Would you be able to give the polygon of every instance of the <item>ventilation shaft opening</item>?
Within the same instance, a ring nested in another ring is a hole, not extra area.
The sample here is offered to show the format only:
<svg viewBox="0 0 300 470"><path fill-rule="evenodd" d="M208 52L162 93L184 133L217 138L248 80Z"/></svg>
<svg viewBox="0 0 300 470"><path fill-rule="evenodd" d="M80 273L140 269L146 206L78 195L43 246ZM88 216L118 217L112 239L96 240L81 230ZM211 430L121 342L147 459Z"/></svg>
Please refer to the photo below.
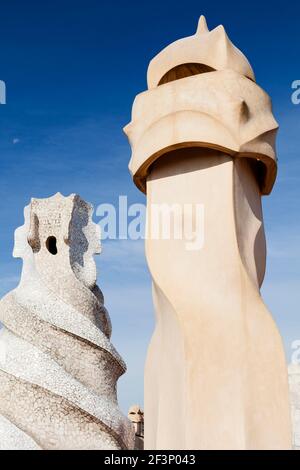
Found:
<svg viewBox="0 0 300 470"><path fill-rule="evenodd" d="M57 250L57 241L56 237L52 236L49 236L46 242L46 247L49 252L53 255L56 255L58 251Z"/></svg>
<svg viewBox="0 0 300 470"><path fill-rule="evenodd" d="M159 82L158 86L174 81L179 79L184 78L191 76L215 71L215 69L207 65L198 63L185 63L187 64L182 64L175 67L170 70L163 76Z"/></svg>

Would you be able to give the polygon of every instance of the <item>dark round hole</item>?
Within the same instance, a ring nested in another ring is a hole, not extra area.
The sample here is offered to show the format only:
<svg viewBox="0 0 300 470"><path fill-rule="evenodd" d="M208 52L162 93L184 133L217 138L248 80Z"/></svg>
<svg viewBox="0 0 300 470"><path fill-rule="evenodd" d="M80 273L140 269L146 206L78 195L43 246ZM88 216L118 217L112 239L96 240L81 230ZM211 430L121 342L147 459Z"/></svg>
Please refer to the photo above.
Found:
<svg viewBox="0 0 300 470"><path fill-rule="evenodd" d="M48 250L52 255L56 255L57 253L57 241L56 237L53 236L49 236L46 242L46 246Z"/></svg>

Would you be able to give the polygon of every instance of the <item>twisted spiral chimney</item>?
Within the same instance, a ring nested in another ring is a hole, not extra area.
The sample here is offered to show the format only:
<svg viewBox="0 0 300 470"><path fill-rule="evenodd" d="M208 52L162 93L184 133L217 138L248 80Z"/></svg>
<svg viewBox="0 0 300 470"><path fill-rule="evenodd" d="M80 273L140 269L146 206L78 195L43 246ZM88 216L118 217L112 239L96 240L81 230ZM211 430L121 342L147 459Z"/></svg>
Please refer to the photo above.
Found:
<svg viewBox="0 0 300 470"><path fill-rule="evenodd" d="M118 379L126 370L126 365L110 342L111 324L101 291L96 284L96 268L93 258L94 254L100 253L99 227L92 222L92 207L75 194L65 198L59 193L49 199L32 199L31 204L24 209L25 224L16 230L14 256L23 258L23 270L20 285L0 301L0 320L4 325L0 339L0 448L21 449L123 449L132 448L134 444L134 431L130 422L118 409L116 385Z"/></svg>

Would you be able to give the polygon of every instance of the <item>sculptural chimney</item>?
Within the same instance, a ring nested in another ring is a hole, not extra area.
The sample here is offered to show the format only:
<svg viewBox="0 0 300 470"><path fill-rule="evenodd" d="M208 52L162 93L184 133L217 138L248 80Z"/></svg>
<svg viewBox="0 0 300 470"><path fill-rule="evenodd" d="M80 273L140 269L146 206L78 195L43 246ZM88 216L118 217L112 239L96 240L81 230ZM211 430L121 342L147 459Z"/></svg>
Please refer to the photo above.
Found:
<svg viewBox="0 0 300 470"><path fill-rule="evenodd" d="M289 405L287 371L281 337L273 320L260 295L260 288L264 279L266 254L261 197L270 193L276 177L275 137L278 125L273 117L270 98L256 83L253 71L247 59L231 42L222 25L209 31L202 15L195 35L174 42L164 49L151 61L148 70L148 90L138 95L134 100L131 123L124 128L133 150L129 168L136 186L147 195L146 257L153 282L153 296L156 313L156 327L149 347L145 370L145 449L291 449L291 425ZM157 231L157 208L161 208L163 228L173 224L175 236L153 236ZM194 227L191 238L177 236L189 224ZM168 206L171 213L170 220L165 220ZM182 208L181 217L174 213Z"/></svg>
<svg viewBox="0 0 300 470"><path fill-rule="evenodd" d="M110 342L111 324L102 293L96 283L96 268L93 256L100 252L100 227L92 222L92 207L75 194L67 197L57 194L49 199L32 199L31 204L25 208L25 224L16 230L14 256L23 259L22 279L18 287L0 301L0 320L4 325L0 338L0 449L67 449L125 449L134 447L134 427L118 408L116 389L117 379L127 370L124 362Z"/></svg>
<svg viewBox="0 0 300 470"><path fill-rule="evenodd" d="M135 430L135 449L138 450L143 450L144 448L144 413L140 406L138 405L132 405L129 409L128 413L128 417L131 422L133 423Z"/></svg>

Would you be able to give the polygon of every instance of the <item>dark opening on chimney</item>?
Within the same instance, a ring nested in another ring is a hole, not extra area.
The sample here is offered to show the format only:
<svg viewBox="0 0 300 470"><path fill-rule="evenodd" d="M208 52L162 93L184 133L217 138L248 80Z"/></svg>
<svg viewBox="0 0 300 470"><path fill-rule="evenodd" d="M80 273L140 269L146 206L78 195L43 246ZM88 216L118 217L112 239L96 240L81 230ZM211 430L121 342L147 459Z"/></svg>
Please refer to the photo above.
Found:
<svg viewBox="0 0 300 470"><path fill-rule="evenodd" d="M52 255L56 255L58 251L57 250L57 241L56 237L52 236L49 236L46 242L46 247L48 250Z"/></svg>

